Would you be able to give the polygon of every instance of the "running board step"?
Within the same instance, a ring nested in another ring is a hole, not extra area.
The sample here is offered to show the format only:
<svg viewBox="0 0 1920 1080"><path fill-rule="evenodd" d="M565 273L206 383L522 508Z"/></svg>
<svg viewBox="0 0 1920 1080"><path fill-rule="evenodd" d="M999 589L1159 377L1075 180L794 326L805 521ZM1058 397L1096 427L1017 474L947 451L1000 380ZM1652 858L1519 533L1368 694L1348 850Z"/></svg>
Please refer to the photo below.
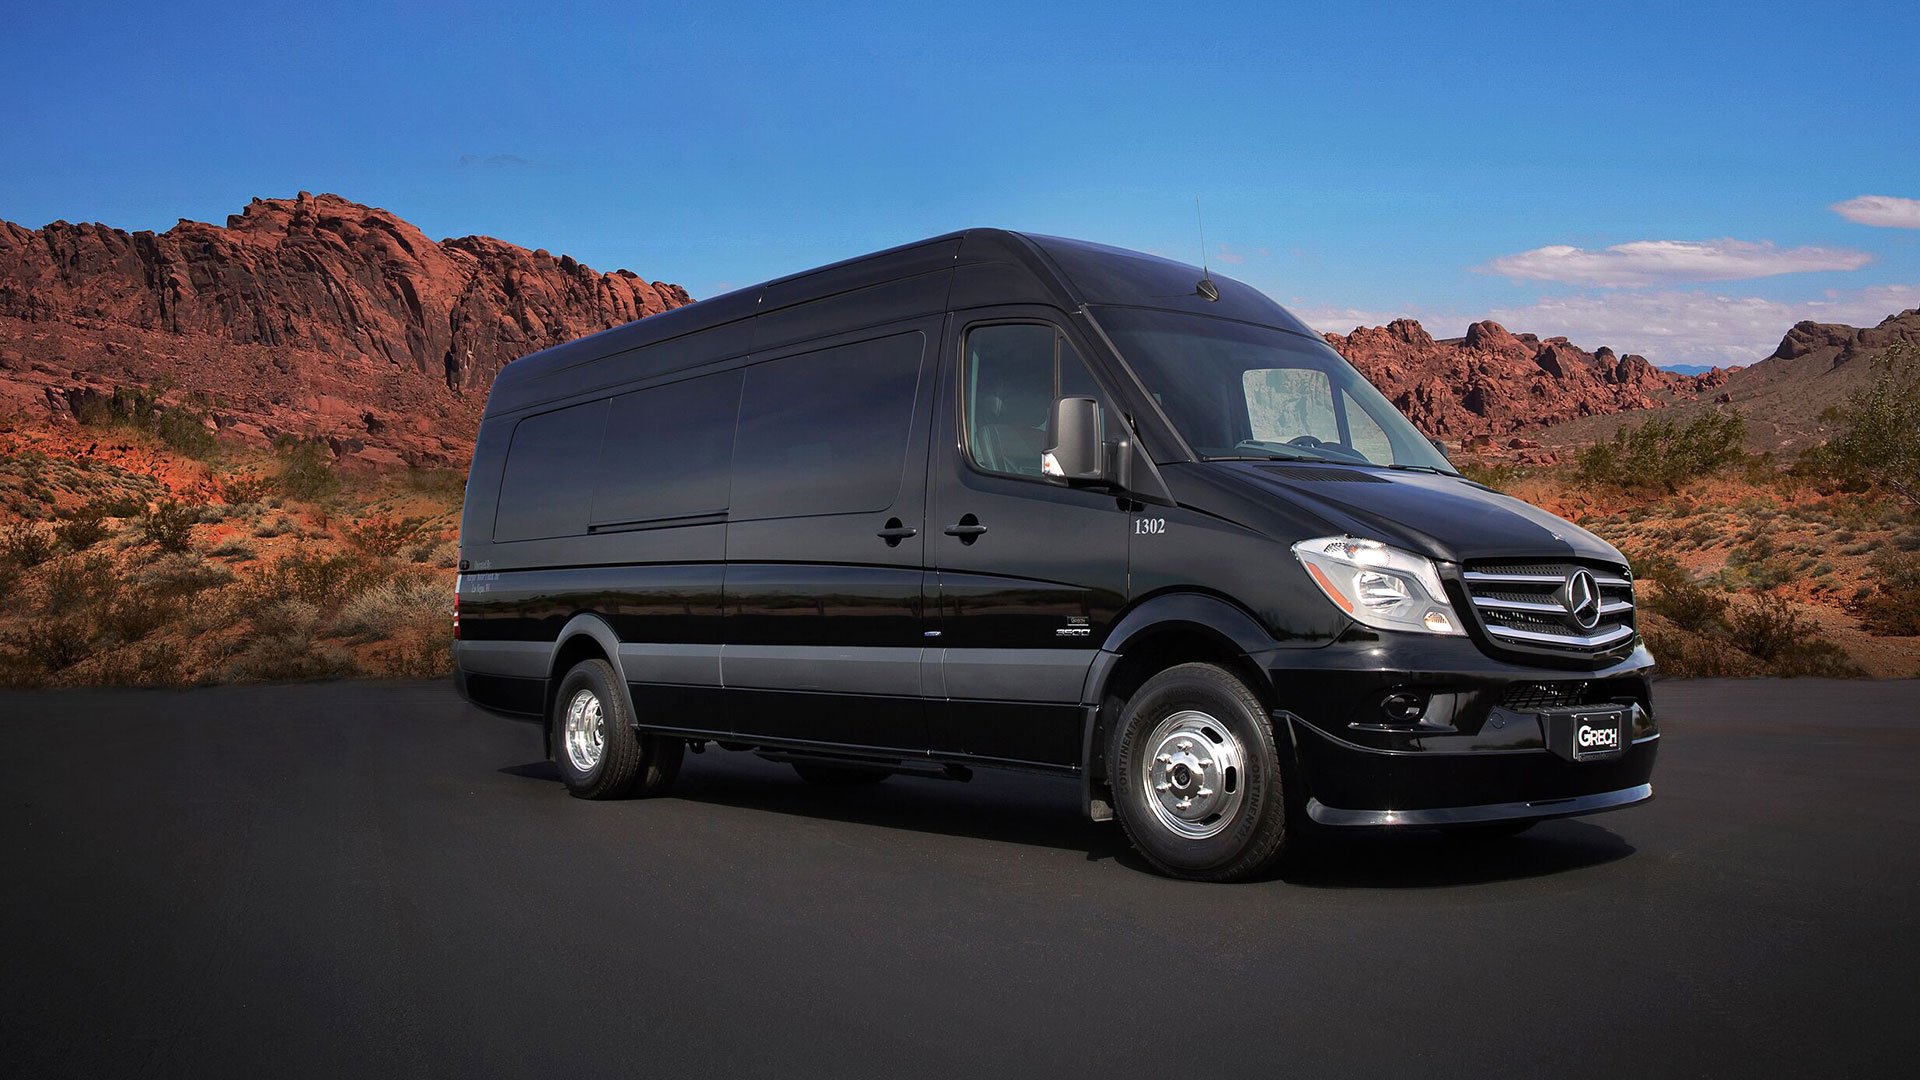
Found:
<svg viewBox="0 0 1920 1080"><path fill-rule="evenodd" d="M883 759L802 751L771 749L756 749L755 755L765 760L780 763L814 763L902 775L964 782L972 780L973 771L965 766L928 761L907 761L896 759Z"/></svg>

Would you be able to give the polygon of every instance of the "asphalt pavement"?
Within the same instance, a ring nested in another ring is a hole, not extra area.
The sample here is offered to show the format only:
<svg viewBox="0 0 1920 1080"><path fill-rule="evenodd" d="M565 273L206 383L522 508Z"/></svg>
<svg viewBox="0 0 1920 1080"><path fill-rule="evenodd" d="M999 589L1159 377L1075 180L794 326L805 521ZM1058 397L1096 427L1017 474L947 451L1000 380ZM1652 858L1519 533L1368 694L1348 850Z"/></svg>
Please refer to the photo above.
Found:
<svg viewBox="0 0 1920 1080"><path fill-rule="evenodd" d="M983 771L972 784L896 778L872 788L811 789L785 767L733 752L690 756L678 790L659 799L595 804L570 799L542 758L536 728L470 710L442 684L390 683L0 694L0 1076L550 1076L1445 1077L1912 1075L1920 1044L1920 683L1799 681L1661 682L1655 696L1665 735L1652 804L1481 844L1413 834L1318 846L1276 880L1232 887L1179 883L1147 873L1116 828L1079 817L1075 782Z"/></svg>

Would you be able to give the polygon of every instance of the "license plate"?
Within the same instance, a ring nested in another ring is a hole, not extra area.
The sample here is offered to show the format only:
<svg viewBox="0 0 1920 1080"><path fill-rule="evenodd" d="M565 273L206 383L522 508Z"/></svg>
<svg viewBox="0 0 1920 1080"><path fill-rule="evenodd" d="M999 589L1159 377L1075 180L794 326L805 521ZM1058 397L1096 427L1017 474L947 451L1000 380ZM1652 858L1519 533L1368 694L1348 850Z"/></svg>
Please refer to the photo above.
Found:
<svg viewBox="0 0 1920 1080"><path fill-rule="evenodd" d="M1576 761L1616 756L1625 749L1628 737L1626 729L1626 709L1616 708L1577 712L1572 715L1570 724L1571 756Z"/></svg>

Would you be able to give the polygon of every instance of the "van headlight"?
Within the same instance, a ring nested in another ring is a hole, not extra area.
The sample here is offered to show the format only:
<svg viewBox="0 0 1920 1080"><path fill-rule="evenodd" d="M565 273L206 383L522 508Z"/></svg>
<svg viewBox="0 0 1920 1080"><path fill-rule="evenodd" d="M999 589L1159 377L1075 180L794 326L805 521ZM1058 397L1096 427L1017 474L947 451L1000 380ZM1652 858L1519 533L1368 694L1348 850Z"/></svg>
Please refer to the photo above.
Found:
<svg viewBox="0 0 1920 1080"><path fill-rule="evenodd" d="M1455 635L1464 633L1442 586L1433 561L1375 541L1348 537L1327 537L1299 542L1291 548L1310 576L1334 604L1358 622L1381 629Z"/></svg>

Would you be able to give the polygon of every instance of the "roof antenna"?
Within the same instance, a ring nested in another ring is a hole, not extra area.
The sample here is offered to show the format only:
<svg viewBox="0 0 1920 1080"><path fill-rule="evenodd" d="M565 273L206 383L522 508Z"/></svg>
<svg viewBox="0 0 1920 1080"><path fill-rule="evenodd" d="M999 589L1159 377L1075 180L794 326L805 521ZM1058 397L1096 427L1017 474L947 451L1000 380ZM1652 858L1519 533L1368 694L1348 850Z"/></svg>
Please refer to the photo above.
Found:
<svg viewBox="0 0 1920 1080"><path fill-rule="evenodd" d="M1201 247L1203 276L1196 285L1195 294L1210 302L1218 301L1220 295L1218 287L1211 279L1207 263L1207 251L1204 235L1204 222L1199 198L1196 194L1195 201L1197 222Z"/></svg>

